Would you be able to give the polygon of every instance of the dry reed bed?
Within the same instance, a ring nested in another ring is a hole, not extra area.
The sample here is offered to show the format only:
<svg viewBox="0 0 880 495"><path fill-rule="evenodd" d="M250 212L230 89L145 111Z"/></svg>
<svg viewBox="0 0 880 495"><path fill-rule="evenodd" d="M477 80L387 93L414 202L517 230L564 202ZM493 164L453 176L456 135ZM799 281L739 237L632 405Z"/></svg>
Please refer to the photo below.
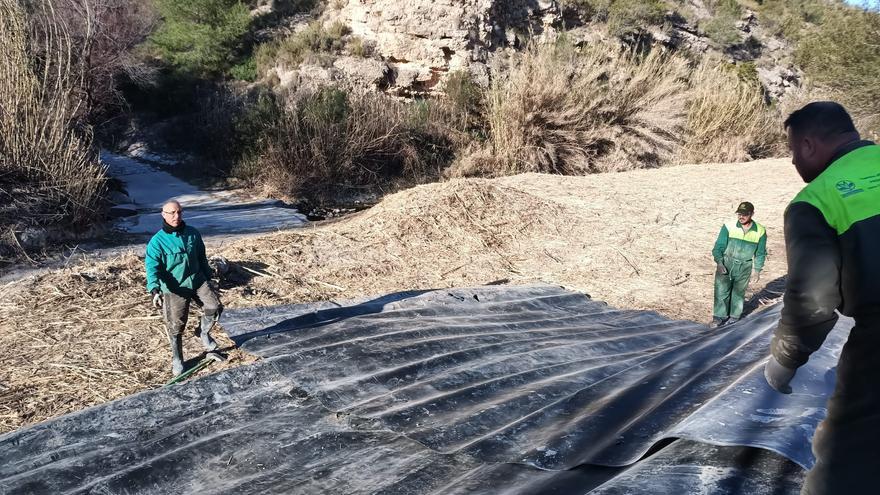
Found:
<svg viewBox="0 0 880 495"><path fill-rule="evenodd" d="M709 253L721 223L740 200L747 199L757 204L757 219L768 227L770 256L760 287L785 273L781 222L784 206L800 185L786 160L772 160L740 165L688 166L581 177L527 174L499 179L462 179L416 187L391 196L372 209L332 223L236 241L208 252L228 259L233 269L221 282L222 300L228 308L322 300L341 300L402 290L470 286L496 282L517 284L541 281L584 291L615 306L658 311L670 317L706 320L711 307L712 263ZM85 263L0 286L0 432L161 385L170 378L169 353L163 327L145 292L142 261L132 253L115 259ZM228 363L205 372L253 361L253 357L234 350ZM185 342L187 357L199 354L198 340L189 336Z"/></svg>

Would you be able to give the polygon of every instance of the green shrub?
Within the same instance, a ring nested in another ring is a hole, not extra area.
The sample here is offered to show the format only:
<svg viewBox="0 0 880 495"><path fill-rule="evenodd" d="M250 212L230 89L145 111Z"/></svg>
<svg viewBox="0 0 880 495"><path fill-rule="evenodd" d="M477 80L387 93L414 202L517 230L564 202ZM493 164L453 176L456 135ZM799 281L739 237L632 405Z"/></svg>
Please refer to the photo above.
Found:
<svg viewBox="0 0 880 495"><path fill-rule="evenodd" d="M306 121L315 125L320 125L324 123L337 124L344 122L350 113L351 109L349 106L348 94L343 90L333 87L326 87L319 90L308 98L304 99L301 106L301 115Z"/></svg>
<svg viewBox="0 0 880 495"><path fill-rule="evenodd" d="M709 38L722 47L727 47L741 42L741 32L737 29L736 24L739 20L742 13L742 7L734 0L718 0L710 4L713 14L711 18L700 24L700 28L704 31Z"/></svg>
<svg viewBox="0 0 880 495"><path fill-rule="evenodd" d="M373 52L372 46L368 44L360 37L356 36L352 36L346 45L346 49L351 55L364 58L368 58L372 56Z"/></svg>
<svg viewBox="0 0 880 495"><path fill-rule="evenodd" d="M484 124L482 120L485 107L485 93L474 81L470 73L466 71L455 71L448 75L444 90L446 97L450 104L452 111L459 123L459 128L463 130L474 130Z"/></svg>
<svg viewBox="0 0 880 495"><path fill-rule="evenodd" d="M314 21L301 31L287 38L280 43L275 50L274 62L279 63L287 67L298 67L310 54L334 53L339 54L345 47L345 36L350 32L349 28L340 22L336 22L326 28L320 21Z"/></svg>
<svg viewBox="0 0 880 495"><path fill-rule="evenodd" d="M280 44L277 42L269 42L258 45L254 50L253 58L255 62L257 75L264 75L271 68L275 66L276 61Z"/></svg>
<svg viewBox="0 0 880 495"><path fill-rule="evenodd" d="M758 76L757 67L755 63L751 61L746 62L732 63L726 63L722 64L722 68L729 71L737 76L738 80L746 84L756 88L760 88L760 82Z"/></svg>
<svg viewBox="0 0 880 495"><path fill-rule="evenodd" d="M821 24L805 31L796 51L796 59L813 83L829 90L856 116L874 117L866 131L880 132L880 99L880 27L880 12L853 8L840 5L826 11Z"/></svg>
<svg viewBox="0 0 880 495"><path fill-rule="evenodd" d="M662 0L562 0L560 3L561 7L574 10L584 17L607 23L609 31L612 35L621 37L639 32L647 25L657 25L662 23L669 6Z"/></svg>
<svg viewBox="0 0 880 495"><path fill-rule="evenodd" d="M645 25L657 25L663 22L667 7L665 3L660 0L612 0L607 9L607 21L610 33L616 36L623 36L641 31Z"/></svg>
<svg viewBox="0 0 880 495"><path fill-rule="evenodd" d="M793 41L799 39L802 31L806 25L818 25L823 22L825 10L830 4L825 0L764 0L760 5L759 11L763 22L773 34L782 36Z"/></svg>
<svg viewBox="0 0 880 495"><path fill-rule="evenodd" d="M157 0L157 6L164 21L150 39L158 55L166 62L179 71L201 77L218 75L228 71L234 59L234 54L240 47L242 37L247 31L250 21L250 16L246 6L238 0Z"/></svg>
<svg viewBox="0 0 880 495"><path fill-rule="evenodd" d="M246 58L241 62L231 67L228 74L235 79L244 81L253 82L258 78L257 63L255 56L251 56Z"/></svg>

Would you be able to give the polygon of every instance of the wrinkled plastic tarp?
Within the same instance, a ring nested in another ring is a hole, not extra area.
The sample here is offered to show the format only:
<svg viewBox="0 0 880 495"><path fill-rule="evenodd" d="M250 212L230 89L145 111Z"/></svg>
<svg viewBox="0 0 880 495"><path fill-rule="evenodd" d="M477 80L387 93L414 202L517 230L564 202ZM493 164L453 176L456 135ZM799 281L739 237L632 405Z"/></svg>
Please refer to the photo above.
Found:
<svg viewBox="0 0 880 495"><path fill-rule="evenodd" d="M670 320L652 312L616 309L559 287L531 287L498 287L422 293L409 292L337 308L325 303L318 311L301 306L240 310L229 316L224 326L244 349L265 357L286 357L277 364L302 387L332 410L371 420L441 452L463 452L491 462L522 462L544 469L565 469L585 463L613 466L631 465L661 438L682 437L718 444L756 446L776 451L807 468L814 462L809 446L813 430L825 414L825 403L833 388L836 360L852 322L845 318L807 365L798 371L792 396L779 395L764 382L762 371L781 305L738 323L711 331L698 323Z"/></svg>
<svg viewBox="0 0 880 495"><path fill-rule="evenodd" d="M774 393L759 374L778 315L778 307L715 331L695 323L669 320L650 312L619 310L556 286L484 288L402 293L352 305L322 304L228 311L223 326L243 348L267 358L261 362L174 386L139 394L0 436L0 493L552 493L797 493L805 468L812 463L809 441L833 386L833 367L851 322L842 321L807 366L799 370L791 396Z"/></svg>

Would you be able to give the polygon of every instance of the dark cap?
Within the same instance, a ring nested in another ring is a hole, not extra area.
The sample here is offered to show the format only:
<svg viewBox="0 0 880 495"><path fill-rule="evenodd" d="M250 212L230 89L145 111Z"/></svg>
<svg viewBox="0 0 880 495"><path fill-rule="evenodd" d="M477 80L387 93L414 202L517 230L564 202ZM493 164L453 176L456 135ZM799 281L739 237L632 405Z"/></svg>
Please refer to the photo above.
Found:
<svg viewBox="0 0 880 495"><path fill-rule="evenodd" d="M741 202L734 213L743 213L751 215L754 213L754 207L752 203L748 202Z"/></svg>

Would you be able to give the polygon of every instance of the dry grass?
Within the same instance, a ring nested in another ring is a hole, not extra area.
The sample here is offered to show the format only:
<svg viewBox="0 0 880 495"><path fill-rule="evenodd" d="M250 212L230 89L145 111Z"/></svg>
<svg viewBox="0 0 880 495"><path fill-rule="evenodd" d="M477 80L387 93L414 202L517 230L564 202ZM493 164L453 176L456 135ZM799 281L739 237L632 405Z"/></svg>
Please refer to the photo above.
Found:
<svg viewBox="0 0 880 495"><path fill-rule="evenodd" d="M323 88L316 92L299 95L266 131L254 170L258 182L266 185L276 194L309 200L316 203L365 192L385 192L384 188L394 188L396 182L410 183L421 182L438 177L441 168L451 157L451 131L442 121L435 108L427 104L408 104L374 94L349 94L337 88Z"/></svg>
<svg viewBox="0 0 880 495"><path fill-rule="evenodd" d="M756 219L767 227L769 256L760 288L786 273L782 231L782 210L802 184L786 159L736 165L699 165L577 177L527 174L497 179L460 179L412 188L390 196L374 208L336 222L227 243L219 248L209 246L209 254L225 256L236 269L221 284L221 298L228 308L362 297L402 290L473 286L494 282L517 284L544 281L583 291L618 307L654 310L673 317L707 321L711 310L713 264L710 251L721 223L729 219L737 202L751 200L757 207ZM0 431L6 431L159 385L170 378L170 354L162 325L145 294L142 261L132 254L108 261L92 260L0 287ZM186 338L187 356L200 352L197 338ZM225 367L249 362L252 358L236 353ZM748 184L748 196L743 196L736 184Z"/></svg>
<svg viewBox="0 0 880 495"><path fill-rule="evenodd" d="M144 289L143 261L131 253L109 261L89 262L38 277L10 283L0 288L0 327L2 331L0 342L0 431L7 431L19 426L105 402L140 391L160 386L170 379L170 350L160 315L148 302ZM211 366L216 370L254 360L235 350L226 364ZM186 356L195 357L201 351L197 338L185 339ZM232 342L218 331L220 345L227 348ZM194 320L191 316L189 329L193 329Z"/></svg>
<svg viewBox="0 0 880 495"><path fill-rule="evenodd" d="M91 133L81 125L84 79L82 67L75 62L74 42L64 22L55 10L52 2L40 2L37 12L29 19L17 0L0 0L0 121L0 181L6 190L19 186L29 188L31 199L16 213L19 219L38 216L43 224L53 221L72 220L75 224L92 218L104 186L104 173L91 146ZM0 208L6 198L0 198ZM4 223L16 219L5 218Z"/></svg>
<svg viewBox="0 0 880 495"><path fill-rule="evenodd" d="M781 125L782 120L765 102L759 86L751 82L739 80L737 74L714 63L703 63L694 72L691 79L686 129L686 139L681 148L679 163L738 162L781 154L785 137Z"/></svg>
<svg viewBox="0 0 880 495"><path fill-rule="evenodd" d="M676 56L653 51L646 56L618 52L611 46L593 46L578 50L563 39L554 45L536 44L527 48L511 69L507 78L495 80L487 95L487 109L490 144L488 152L463 160L450 174L454 176L488 175L499 176L525 172L542 172L578 175L591 172L614 171L657 166L667 163L676 146L675 134L684 122L685 84L686 69L684 61Z"/></svg>

